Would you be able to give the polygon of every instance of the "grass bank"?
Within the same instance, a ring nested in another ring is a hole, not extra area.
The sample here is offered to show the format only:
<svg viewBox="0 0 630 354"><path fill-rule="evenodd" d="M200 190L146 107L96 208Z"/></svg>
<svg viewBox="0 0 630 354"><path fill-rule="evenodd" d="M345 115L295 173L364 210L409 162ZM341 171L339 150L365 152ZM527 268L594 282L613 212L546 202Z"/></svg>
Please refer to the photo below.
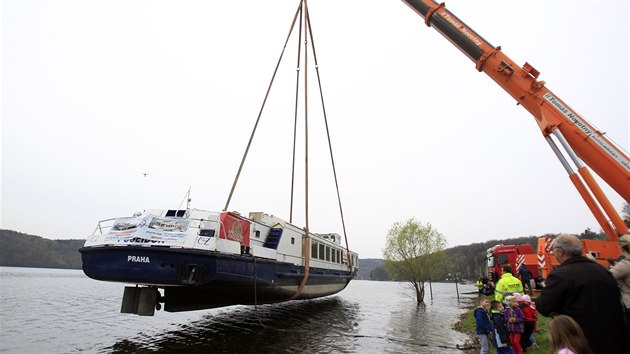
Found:
<svg viewBox="0 0 630 354"><path fill-rule="evenodd" d="M462 348L465 354L479 353L480 346L478 338L475 332L476 325L473 311L478 305L478 300L474 298L474 301L470 301L468 311L460 316L458 321L454 326L455 329L468 335L469 339ZM547 354L551 352L551 347L547 331L547 325L549 318L543 316L538 313L537 328L537 333L534 335L539 347L534 349L530 349L525 353L536 354ZM494 300L494 295L487 297L489 301Z"/></svg>

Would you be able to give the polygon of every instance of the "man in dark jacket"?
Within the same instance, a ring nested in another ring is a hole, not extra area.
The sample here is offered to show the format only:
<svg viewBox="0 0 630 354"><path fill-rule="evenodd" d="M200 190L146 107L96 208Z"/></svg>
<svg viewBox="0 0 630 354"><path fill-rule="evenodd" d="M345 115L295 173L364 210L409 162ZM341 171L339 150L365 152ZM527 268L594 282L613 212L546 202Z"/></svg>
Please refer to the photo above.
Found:
<svg viewBox="0 0 630 354"><path fill-rule="evenodd" d="M574 319L582 328L593 351L597 354L627 353L626 340L624 332L623 314L620 302L620 292L612 275L602 266L582 256L582 245L579 239L572 235L561 235L554 240L552 252L560 264L556 269L552 271L546 281L546 287L542 289L541 295L535 301L538 312L545 316L549 316L553 313L568 315Z"/></svg>
<svg viewBox="0 0 630 354"><path fill-rule="evenodd" d="M530 270L523 264L520 268L518 272L518 274L522 282L524 291L527 291L531 293L532 290L531 287L530 281L532 277L532 274Z"/></svg>

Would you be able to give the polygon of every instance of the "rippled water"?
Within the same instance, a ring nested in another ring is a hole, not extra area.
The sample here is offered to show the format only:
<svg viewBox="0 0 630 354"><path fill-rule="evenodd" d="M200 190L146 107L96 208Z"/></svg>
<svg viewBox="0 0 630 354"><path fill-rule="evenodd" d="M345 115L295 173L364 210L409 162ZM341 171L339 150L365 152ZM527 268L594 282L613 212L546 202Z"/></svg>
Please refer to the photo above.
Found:
<svg viewBox="0 0 630 354"><path fill-rule="evenodd" d="M407 283L377 282L355 280L340 294L319 299L258 306L235 306L218 309L179 313L157 312L153 318L118 313L124 285L90 280L79 270L66 270L0 267L0 351L15 353L127 352L140 353L156 352L271 353L457 353L456 344L462 345L467 336L451 329L459 314L465 311L466 292L475 292L472 285L459 285L461 301L457 300L454 284L433 283L434 301L430 300L427 285L426 306L417 307Z"/></svg>

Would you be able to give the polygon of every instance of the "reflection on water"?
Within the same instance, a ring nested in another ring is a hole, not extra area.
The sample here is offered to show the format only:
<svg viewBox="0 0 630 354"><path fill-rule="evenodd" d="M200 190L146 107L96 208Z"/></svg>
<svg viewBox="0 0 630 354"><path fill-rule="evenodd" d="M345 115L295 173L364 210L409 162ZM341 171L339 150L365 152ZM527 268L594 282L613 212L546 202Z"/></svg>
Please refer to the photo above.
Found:
<svg viewBox="0 0 630 354"><path fill-rule="evenodd" d="M334 297L321 299L260 306L257 311L254 307L242 307L217 315L208 315L200 320L182 325L178 328L161 334L159 338L142 336L127 338L106 349L124 352L138 352L144 350L156 350L172 352L182 351L191 352L256 352L264 348L264 352L354 352L351 342L338 340L345 334L352 334L359 305Z"/></svg>
<svg viewBox="0 0 630 354"><path fill-rule="evenodd" d="M464 302L457 302L454 284L433 284L434 301L430 300L428 291L425 306L417 306L407 284L391 282L352 281L346 289L337 295L319 299L257 306L238 306L194 312L170 313L159 311L153 318L118 313L124 285L96 281L85 277L81 271L0 267L0 294L4 301L0 303L0 352L44 352L63 353L84 351L92 352L145 353L153 352L274 353L407 353L459 353L455 346L464 342L466 336L451 329L459 314L465 311Z"/></svg>

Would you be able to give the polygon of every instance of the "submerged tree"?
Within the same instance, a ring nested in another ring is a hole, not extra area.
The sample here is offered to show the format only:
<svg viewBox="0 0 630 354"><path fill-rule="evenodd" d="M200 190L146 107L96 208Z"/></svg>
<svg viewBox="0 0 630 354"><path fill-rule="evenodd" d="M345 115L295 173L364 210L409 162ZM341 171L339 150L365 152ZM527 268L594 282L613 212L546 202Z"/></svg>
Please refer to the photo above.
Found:
<svg viewBox="0 0 630 354"><path fill-rule="evenodd" d="M417 303L424 303L425 282L430 280L432 275L443 273L447 255L444 251L446 244L445 238L428 223L424 225L412 218L403 223L395 223L389 231L387 236L386 247L383 251L388 271L393 279L410 282L415 290Z"/></svg>

